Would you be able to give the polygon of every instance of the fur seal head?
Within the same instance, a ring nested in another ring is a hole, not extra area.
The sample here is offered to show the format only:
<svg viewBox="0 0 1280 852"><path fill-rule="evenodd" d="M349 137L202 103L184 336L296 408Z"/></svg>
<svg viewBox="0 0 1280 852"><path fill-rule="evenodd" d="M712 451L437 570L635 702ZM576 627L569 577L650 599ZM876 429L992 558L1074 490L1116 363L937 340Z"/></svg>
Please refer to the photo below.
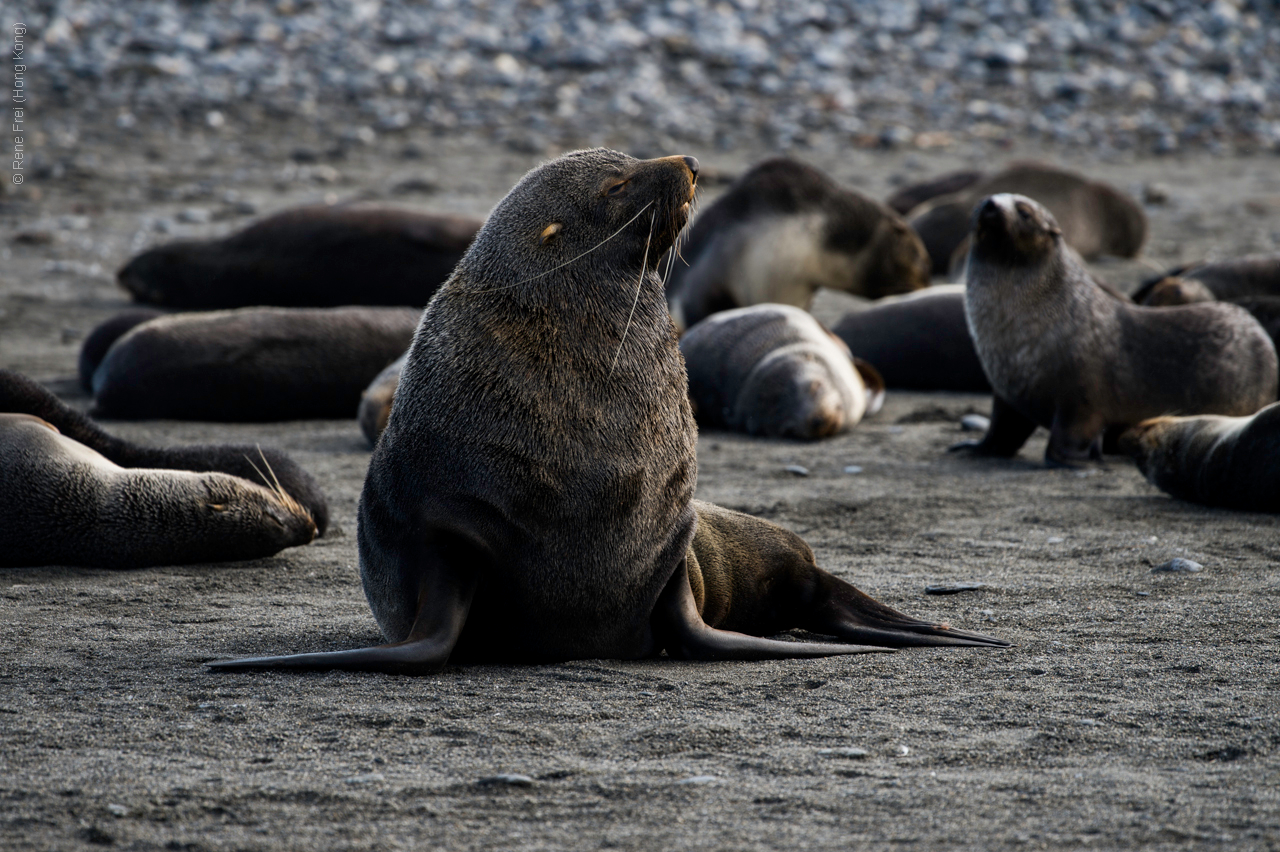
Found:
<svg viewBox="0 0 1280 852"><path fill-rule="evenodd" d="M991 196L977 205L972 216L973 245L970 252L976 259L1013 266L1028 266L1042 263L1058 252L1062 242L1062 232L1052 214L1044 207L1026 196L1003 193Z"/></svg>

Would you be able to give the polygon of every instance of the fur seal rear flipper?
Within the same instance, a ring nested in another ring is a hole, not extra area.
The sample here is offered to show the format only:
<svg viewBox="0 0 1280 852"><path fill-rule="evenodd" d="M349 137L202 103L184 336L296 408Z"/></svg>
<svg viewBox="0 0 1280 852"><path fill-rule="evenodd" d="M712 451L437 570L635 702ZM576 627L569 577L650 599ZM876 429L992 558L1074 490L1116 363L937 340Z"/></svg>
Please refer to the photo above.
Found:
<svg viewBox="0 0 1280 852"><path fill-rule="evenodd" d="M310 512L320 536L326 531L329 518L327 500L314 478L282 451L247 445L197 445L163 448L141 446L110 435L84 415L67 405L40 384L14 371L0 369L0 412L29 414L46 421L67 437L87 446L115 464L125 468L155 468L204 472L222 472L271 487L271 473L278 479L281 488ZM261 470L264 460L272 473Z"/></svg>

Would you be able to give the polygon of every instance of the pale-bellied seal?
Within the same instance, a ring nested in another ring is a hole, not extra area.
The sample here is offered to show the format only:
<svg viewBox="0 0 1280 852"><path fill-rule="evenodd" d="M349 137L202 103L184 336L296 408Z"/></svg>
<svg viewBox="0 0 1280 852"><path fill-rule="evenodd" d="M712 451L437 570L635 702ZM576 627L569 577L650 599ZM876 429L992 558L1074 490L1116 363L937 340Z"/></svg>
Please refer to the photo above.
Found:
<svg viewBox="0 0 1280 852"><path fill-rule="evenodd" d="M78 362L78 374L82 388L92 394L92 378L94 373L112 344L120 337L139 324L163 315L163 311L150 308L133 308L119 313L95 327L86 338L81 346Z"/></svg>
<svg viewBox="0 0 1280 852"><path fill-rule="evenodd" d="M757 435L812 440L844 432L883 405L884 383L874 368L864 362L856 366L846 346L803 309L786 305L762 304L713 314L690 328L679 343L687 367L690 399L700 428L725 428Z"/></svg>
<svg viewBox="0 0 1280 852"><path fill-rule="evenodd" d="M1139 468L1150 482L1173 496L1187 501L1248 511L1280 512L1280 403L1274 403L1247 417L1202 416L1184 417L1159 417L1142 422L1120 436L1121 449L1133 456Z"/></svg>
<svg viewBox="0 0 1280 852"><path fill-rule="evenodd" d="M1280 252L1245 256L1229 260L1184 265L1144 282L1133 294L1134 301L1145 304L1177 304L1175 298L1184 298L1189 301L1215 298L1223 301L1253 296L1280 296Z"/></svg>
<svg viewBox="0 0 1280 852"><path fill-rule="evenodd" d="M854 356L869 362L880 372L887 387L920 390L937 390L986 393L991 389L971 338L965 314L963 284L935 285L911 294L883 299L866 309L847 313L831 330L848 345Z"/></svg>
<svg viewBox="0 0 1280 852"><path fill-rule="evenodd" d="M380 372L362 393L357 413L357 420L363 433L371 445L376 444L388 421L394 396L408 354L407 352Z"/></svg>
<svg viewBox="0 0 1280 852"><path fill-rule="evenodd" d="M1145 215L1137 202L1108 184L1091 180L1080 174L1037 162L1017 162L961 192L933 199L909 213L907 219L920 236L930 255L933 274L947 275L963 263L973 208L978 201L990 195L1012 193L1030 197L1042 204L1055 216L1067 244L1089 260L1105 254L1123 257L1136 257L1145 241L1147 226Z"/></svg>
<svg viewBox="0 0 1280 852"><path fill-rule="evenodd" d="M1117 300L1097 287L1045 208L1025 196L1001 194L981 202L974 214L974 241L967 266L966 310L975 345L995 395L990 429L980 443L961 445L982 454L1012 456L1039 424L1051 429L1046 462L1067 463L1101 455L1101 434L1109 427L1124 427L1168 412L1250 414L1277 398L1277 352L1261 326L1241 308L1216 302L1150 309Z"/></svg>
<svg viewBox="0 0 1280 852"><path fill-rule="evenodd" d="M260 558L313 540L316 529L308 513L283 490L272 490L224 473L121 468L88 447L61 435L50 423L26 414L0 413L0 526L0 566L72 565L111 568L126 568Z"/></svg>
<svg viewBox="0 0 1280 852"><path fill-rule="evenodd" d="M315 479L287 455L275 449L249 445L194 445L164 448L140 446L108 434L82 414L65 404L43 386L16 372L0 369L0 412L28 414L47 422L68 438L87 446L123 468L152 468L206 472L220 472L268 486L278 484L312 516L319 534L324 535L328 525L329 511L326 499Z"/></svg>
<svg viewBox="0 0 1280 852"><path fill-rule="evenodd" d="M258 421L353 417L363 390L374 376L408 347L420 314L418 309L352 307L323 309L251 308L229 311L168 315L140 324L114 343L93 376L94 416L121 419L165 418L222 421Z"/></svg>
<svg viewBox="0 0 1280 852"><path fill-rule="evenodd" d="M427 307L403 372L389 422L374 451L359 510L360 565L365 591L388 645L343 652L252 659L213 664L216 669L279 667L431 672L451 659L543 661L596 657L640 658L666 650L673 656L704 659L778 658L860 652L861 646L782 642L745 634L776 627L749 617L733 621L743 633L717 629L702 618L690 577L703 577L703 602L727 600L739 613L738 579L746 584L740 606L768 612L775 599L738 558L756 560L751 530L724 538L721 556L706 559L728 570L689 571L691 542L701 567L695 532L696 435L683 363L655 267L686 221L698 164L691 156L641 161L602 148L565 155L530 172L497 206L458 269ZM845 639L886 644L1003 644L996 640L909 621L841 590L798 597L799 605ZM763 573L785 575L790 569L774 560ZM790 594L775 601L785 614Z"/></svg>
<svg viewBox="0 0 1280 852"><path fill-rule="evenodd" d="M930 180L905 186L891 194L884 203L900 215L905 216L918 206L934 198L963 191L984 179L988 174L977 170L958 170L943 174Z"/></svg>
<svg viewBox="0 0 1280 852"><path fill-rule="evenodd" d="M928 257L918 239L903 219L883 205L839 184L817 169L787 158L770 158L752 168L697 217L671 266L667 297L678 327L683 331L714 312L761 303L778 303L807 307L819 286L873 298L907 292L928 285Z"/></svg>
<svg viewBox="0 0 1280 852"><path fill-rule="evenodd" d="M324 307L348 305L425 305L470 244L481 223L471 218L421 213L397 208L322 205L290 209L268 217L219 240L179 240L149 250L131 259L116 275L120 284L138 301L174 308L213 309L269 305L291 307Z"/></svg>

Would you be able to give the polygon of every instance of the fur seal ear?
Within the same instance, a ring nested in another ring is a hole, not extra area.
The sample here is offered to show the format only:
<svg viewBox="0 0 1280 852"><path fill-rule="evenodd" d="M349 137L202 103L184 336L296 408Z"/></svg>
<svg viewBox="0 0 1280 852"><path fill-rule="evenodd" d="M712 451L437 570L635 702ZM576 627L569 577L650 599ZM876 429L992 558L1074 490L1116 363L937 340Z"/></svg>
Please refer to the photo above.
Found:
<svg viewBox="0 0 1280 852"><path fill-rule="evenodd" d="M541 233L539 239L540 245L545 245L557 234L563 229L563 223L552 223L545 228Z"/></svg>

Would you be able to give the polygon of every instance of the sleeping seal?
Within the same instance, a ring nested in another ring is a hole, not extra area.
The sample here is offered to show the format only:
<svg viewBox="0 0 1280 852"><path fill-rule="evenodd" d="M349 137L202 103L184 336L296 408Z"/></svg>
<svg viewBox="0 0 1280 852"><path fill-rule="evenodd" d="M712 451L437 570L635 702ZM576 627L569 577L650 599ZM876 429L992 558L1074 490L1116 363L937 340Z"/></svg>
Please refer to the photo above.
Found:
<svg viewBox="0 0 1280 852"><path fill-rule="evenodd" d="M1045 461L1058 465L1101 456L1101 436L1108 427L1123 427L1170 412L1246 415L1276 399L1278 375L1276 350L1263 329L1243 308L1215 302L1164 308L1146 308L1115 299L1094 283L1048 210L1025 196L1002 194L984 200L975 211L973 245L967 266L966 311L972 336L995 395L990 428L981 442L957 445L985 455L1013 456L1039 424L1051 429Z"/></svg>
<svg viewBox="0 0 1280 852"><path fill-rule="evenodd" d="M359 507L359 554L365 593L388 645L341 652L249 659L212 665L219 670L260 667L337 668L425 673L439 670L448 659L542 661L603 657L633 659L660 654L699 659L779 658L862 652L864 646L787 642L747 635L777 628L776 622L733 613L786 611L791 590L778 595L736 557L752 558L753 536L746 523L707 521L726 571L690 569L703 561L695 536L701 510L694 503L696 433L682 360L656 265L686 222L698 161L678 156L641 161L603 148L569 154L534 169L497 205L470 250L427 308L407 360L387 427L375 448ZM909 620L840 586L819 585L809 574L809 595L797 595L796 606L844 640L883 644L1004 644L997 640ZM708 600L728 602L735 630L719 629L702 617ZM794 569L778 558L762 571L783 581ZM702 609L692 587L699 575L705 587Z"/></svg>
<svg viewBox="0 0 1280 852"><path fill-rule="evenodd" d="M1159 417L1144 421L1121 435L1120 447L1135 459L1139 468L1151 483L1177 498L1197 503L1255 512L1280 512L1280 403L1273 403L1249 417L1201 416L1185 417Z"/></svg>
<svg viewBox="0 0 1280 852"><path fill-rule="evenodd" d="M1134 301L1145 304L1180 304L1211 299L1228 301L1246 297L1263 296L1280 296L1280 253L1250 255L1221 261L1190 264L1177 268L1144 282L1133 295Z"/></svg>
<svg viewBox="0 0 1280 852"><path fill-rule="evenodd" d="M307 512L281 489L271 490L228 474L151 469L123 469L88 447L61 435L51 424L27 414L0 413L0 528L0 566L72 565L111 568L126 568L264 558L288 547L309 543L317 530Z"/></svg>
<svg viewBox="0 0 1280 852"><path fill-rule="evenodd" d="M148 250L130 260L117 274L119 284L138 301L172 308L219 309L266 305L290 307L328 307L348 305L423 306L449 274L482 224L471 218L427 214L393 208L321 205L284 210L227 237L213 240L179 240Z"/></svg>
<svg viewBox="0 0 1280 852"><path fill-rule="evenodd" d="M883 405L884 383L874 368L864 362L855 365L847 347L801 308L785 305L762 304L713 314L688 330L679 343L688 372L690 398L698 424L703 428L725 428L757 435L813 440L844 432Z"/></svg>
<svg viewBox="0 0 1280 852"><path fill-rule="evenodd" d="M119 419L161 418L216 421L271 421L316 418L350 418L355 414L362 390L381 369L403 352L410 342L421 311L416 308L248 308L239 310L168 315L137 325L113 344L93 375L94 416Z"/></svg>
<svg viewBox="0 0 1280 852"><path fill-rule="evenodd" d="M873 298L924 288L929 281L927 252L904 220L884 205L840 185L813 167L782 157L766 160L749 170L696 219L679 254L682 259L669 260L671 268L667 289L672 314L683 331L714 312L761 303L778 303L807 308L819 286Z"/></svg>
<svg viewBox="0 0 1280 852"><path fill-rule="evenodd" d="M329 511L326 499L315 479L284 453L274 449L248 445L196 445L162 448L140 446L108 434L86 417L63 402L41 385L14 371L0 370L0 412L31 415L49 423L66 437L88 447L122 468L154 468L203 472L221 472L267 486L278 484L311 515L321 536L328 527Z"/></svg>
<svg viewBox="0 0 1280 852"><path fill-rule="evenodd" d="M357 420L364 435L372 447L376 443L388 421L396 389L408 355L407 352L379 372L362 393L357 412Z"/></svg>

